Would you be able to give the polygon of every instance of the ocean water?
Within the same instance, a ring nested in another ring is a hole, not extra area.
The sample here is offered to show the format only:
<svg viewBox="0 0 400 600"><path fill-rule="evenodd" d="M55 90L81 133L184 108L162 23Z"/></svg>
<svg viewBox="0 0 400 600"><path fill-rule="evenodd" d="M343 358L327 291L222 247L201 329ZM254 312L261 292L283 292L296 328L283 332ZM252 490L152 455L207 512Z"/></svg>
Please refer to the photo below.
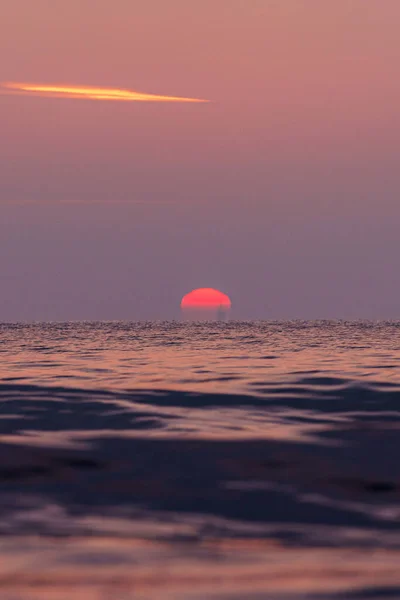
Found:
<svg viewBox="0 0 400 600"><path fill-rule="evenodd" d="M400 322L296 322L158 323L100 323L0 324L0 597L5 600L107 600L154 599L275 600L400 598Z"/></svg>

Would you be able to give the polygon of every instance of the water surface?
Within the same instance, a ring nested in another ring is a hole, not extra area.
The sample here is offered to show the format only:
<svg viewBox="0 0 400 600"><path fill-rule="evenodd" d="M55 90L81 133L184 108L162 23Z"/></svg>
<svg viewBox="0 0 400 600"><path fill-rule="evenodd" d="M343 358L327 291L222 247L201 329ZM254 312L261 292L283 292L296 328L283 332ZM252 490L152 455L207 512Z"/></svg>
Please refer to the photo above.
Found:
<svg viewBox="0 0 400 600"><path fill-rule="evenodd" d="M3 598L91 598L95 600L126 598L316 598L375 598L400 597L400 441L400 322L383 322L131 323L0 324L0 587Z"/></svg>

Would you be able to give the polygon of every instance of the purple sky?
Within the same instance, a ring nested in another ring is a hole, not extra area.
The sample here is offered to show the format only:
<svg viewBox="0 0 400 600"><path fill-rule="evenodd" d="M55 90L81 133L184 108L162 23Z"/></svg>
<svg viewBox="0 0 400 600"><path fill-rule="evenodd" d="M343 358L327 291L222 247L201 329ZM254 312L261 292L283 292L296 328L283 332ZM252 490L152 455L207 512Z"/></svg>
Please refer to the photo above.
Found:
<svg viewBox="0 0 400 600"><path fill-rule="evenodd" d="M0 320L135 319L178 317L181 297L195 287L217 287L232 298L234 318L400 318L400 278L398 274L400 203L400 89L399 0L177 0L34 0L4 0L0 5L0 81L127 88L155 94L209 99L209 104L128 103L6 95L0 95Z"/></svg>

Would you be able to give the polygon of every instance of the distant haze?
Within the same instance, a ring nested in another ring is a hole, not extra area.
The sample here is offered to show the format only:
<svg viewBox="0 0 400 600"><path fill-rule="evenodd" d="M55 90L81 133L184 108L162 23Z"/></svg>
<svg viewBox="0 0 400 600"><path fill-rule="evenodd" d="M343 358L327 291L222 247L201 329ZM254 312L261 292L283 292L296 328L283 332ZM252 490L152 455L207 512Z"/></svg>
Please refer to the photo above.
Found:
<svg viewBox="0 0 400 600"><path fill-rule="evenodd" d="M0 321L92 319L179 319L182 295L197 287L216 287L232 299L231 318L400 318L400 168L400 87L399 0L201 0L95 0L4 0L0 6L0 81L135 90L153 95L211 100L207 103L114 102L0 94Z"/></svg>

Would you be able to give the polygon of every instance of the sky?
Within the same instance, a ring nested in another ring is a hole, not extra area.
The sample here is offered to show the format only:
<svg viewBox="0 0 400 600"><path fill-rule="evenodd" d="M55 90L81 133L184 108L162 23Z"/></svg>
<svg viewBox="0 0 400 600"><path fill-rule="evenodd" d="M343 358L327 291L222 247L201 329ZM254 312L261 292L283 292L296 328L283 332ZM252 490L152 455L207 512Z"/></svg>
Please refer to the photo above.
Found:
<svg viewBox="0 0 400 600"><path fill-rule="evenodd" d="M399 0L112 0L2 0L0 7L0 81L131 90L150 95L209 100L201 103L171 102L125 102L67 97L0 93L0 321L127 319L131 320L179 318L181 297L196 287L214 287L230 295L233 319L400 318L400 231L400 97L398 24L400 20Z"/></svg>

